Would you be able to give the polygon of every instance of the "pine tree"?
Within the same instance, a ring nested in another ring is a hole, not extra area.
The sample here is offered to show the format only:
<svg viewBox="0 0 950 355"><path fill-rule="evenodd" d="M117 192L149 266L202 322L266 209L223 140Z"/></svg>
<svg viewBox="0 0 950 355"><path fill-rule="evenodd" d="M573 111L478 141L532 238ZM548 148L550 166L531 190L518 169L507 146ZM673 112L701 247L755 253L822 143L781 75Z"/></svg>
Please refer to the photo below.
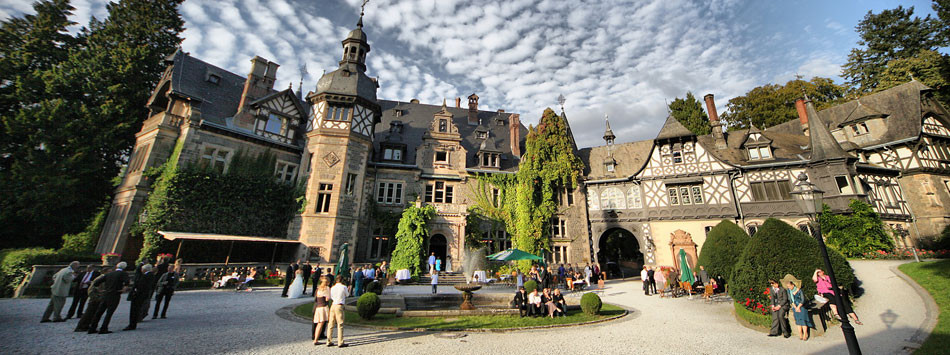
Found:
<svg viewBox="0 0 950 355"><path fill-rule="evenodd" d="M697 135L703 135L711 133L711 129L707 113L703 110L701 102L695 98L692 92L687 92L685 99L677 98L672 101L668 106L671 113L679 122L693 133Z"/></svg>

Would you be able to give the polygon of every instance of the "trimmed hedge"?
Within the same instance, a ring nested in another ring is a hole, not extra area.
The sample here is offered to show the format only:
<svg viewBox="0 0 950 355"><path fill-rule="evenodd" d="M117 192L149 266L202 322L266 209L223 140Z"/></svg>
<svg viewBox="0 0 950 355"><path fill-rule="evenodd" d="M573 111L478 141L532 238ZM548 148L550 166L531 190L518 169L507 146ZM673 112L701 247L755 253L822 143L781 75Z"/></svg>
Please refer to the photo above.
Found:
<svg viewBox="0 0 950 355"><path fill-rule="evenodd" d="M771 327L771 315L765 315L751 311L738 302L733 302L734 304L735 315L751 325L758 327L767 328Z"/></svg>
<svg viewBox="0 0 950 355"><path fill-rule="evenodd" d="M768 304L768 297L763 293L768 287L768 279L779 281L785 274L791 274L802 281L802 287L806 301L812 299L817 289L811 278L815 269L826 269L817 241L799 230L779 220L770 218L760 228L742 253L735 267L729 291L731 296L735 301L748 307L758 304ZM835 270L838 283L844 287L850 288L854 281L853 269L843 255L831 248L827 249Z"/></svg>
<svg viewBox="0 0 950 355"><path fill-rule="evenodd" d="M538 284L535 280L530 280L524 283L524 287L526 291L526 293L530 293L534 290L538 288Z"/></svg>
<svg viewBox="0 0 950 355"><path fill-rule="evenodd" d="M381 301L377 294L371 292L367 292L360 296L357 302L357 309L359 316L363 319L370 320L376 315L379 310L381 305Z"/></svg>
<svg viewBox="0 0 950 355"><path fill-rule="evenodd" d="M383 283L377 280L375 280L365 285L365 292L369 293L382 294L383 288Z"/></svg>
<svg viewBox="0 0 950 355"><path fill-rule="evenodd" d="M741 251L750 243L750 238L744 230L733 222L727 220L723 220L712 229L710 231L705 242L704 242L698 257L698 265L704 266L707 272L711 277L716 276L722 276L730 281L735 266L741 254Z"/></svg>
<svg viewBox="0 0 950 355"><path fill-rule="evenodd" d="M67 263L73 261L96 261L100 259L92 255L80 255L68 253L58 252L52 249L36 248L27 248L25 249L8 249L0 250L0 296L5 297L11 297L14 293L16 289L30 273L33 265L46 265Z"/></svg>
<svg viewBox="0 0 950 355"><path fill-rule="evenodd" d="M592 315L597 315L600 311L603 304L600 298L597 294L591 292L583 295L581 299L581 307L584 313Z"/></svg>

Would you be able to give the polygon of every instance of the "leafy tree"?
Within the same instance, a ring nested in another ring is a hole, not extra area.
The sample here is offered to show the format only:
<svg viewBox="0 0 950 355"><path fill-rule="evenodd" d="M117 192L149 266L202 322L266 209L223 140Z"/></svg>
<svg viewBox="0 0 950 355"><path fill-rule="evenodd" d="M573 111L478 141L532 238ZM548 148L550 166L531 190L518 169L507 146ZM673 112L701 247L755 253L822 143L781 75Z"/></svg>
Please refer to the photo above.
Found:
<svg viewBox="0 0 950 355"><path fill-rule="evenodd" d="M697 135L702 135L709 134L711 131L708 114L703 109L701 102L695 98L692 92L687 92L685 99L679 98L674 99L668 106L671 113L677 120L693 133Z"/></svg>
<svg viewBox="0 0 950 355"><path fill-rule="evenodd" d="M396 247L392 254L391 263L391 269L396 270L408 269L413 276L418 276L424 271L423 264L425 250L424 248L425 240L428 236L428 231L427 224L430 219L435 216L435 208L431 205L425 205L419 208L414 204L410 204L403 212L399 223L397 232L395 237L396 241Z"/></svg>
<svg viewBox="0 0 950 355"><path fill-rule="evenodd" d="M857 93L874 92L881 82L880 74L888 67L888 62L893 60L911 58L926 50L933 50L948 43L941 34L939 21L928 16L921 18L914 15L914 7L905 8L899 5L896 9L884 10L877 14L869 11L855 28L861 38L857 43L859 47L852 49L848 57L848 62L843 66L842 75ZM938 12L940 8L935 5Z"/></svg>
<svg viewBox="0 0 950 355"><path fill-rule="evenodd" d="M943 41L946 43L950 42L950 0L933 0L932 7L940 21L939 21L937 26Z"/></svg>
<svg viewBox="0 0 950 355"><path fill-rule="evenodd" d="M71 23L66 19L73 9L66 0L51 0L34 4L37 14L3 21L0 32L0 106L0 242L4 246L35 245L53 246L59 243L61 234L80 232L112 191L111 179L117 175L128 156L136 132L147 115L144 103L164 69L162 59L176 50L184 25L176 9L182 0L147 1L125 0L107 5L108 17L103 21L94 19L74 37L65 30Z"/></svg>
<svg viewBox="0 0 950 355"><path fill-rule="evenodd" d="M943 55L934 50L923 50L911 57L895 59L888 62L886 67L881 72L878 77L879 83L874 91L880 91L906 83L912 77L933 89L937 99L946 105L950 104L950 56Z"/></svg>
<svg viewBox="0 0 950 355"><path fill-rule="evenodd" d="M827 244L848 257L860 256L865 253L881 250L888 251L894 248L894 242L887 229L879 216L868 203L858 200L852 200L849 204L852 213L848 215L833 214L827 204L823 209L820 220L822 233L826 235Z"/></svg>
<svg viewBox="0 0 950 355"><path fill-rule="evenodd" d="M739 258L740 254L737 250L741 250L749 243L750 239L749 235L740 227L731 221L723 220L713 228L709 232L698 257L698 264L704 266L709 274L713 276L720 275L728 279L732 276L734 267Z"/></svg>
<svg viewBox="0 0 950 355"><path fill-rule="evenodd" d="M793 102L805 94L821 109L835 104L844 97L846 90L843 86L836 85L830 78L814 77L808 82L799 77L788 82L784 85L768 84L754 88L742 96L736 97L728 101L726 111L721 116L721 120L730 130L748 128L750 123L761 129L766 128L792 120L798 120L798 114Z"/></svg>

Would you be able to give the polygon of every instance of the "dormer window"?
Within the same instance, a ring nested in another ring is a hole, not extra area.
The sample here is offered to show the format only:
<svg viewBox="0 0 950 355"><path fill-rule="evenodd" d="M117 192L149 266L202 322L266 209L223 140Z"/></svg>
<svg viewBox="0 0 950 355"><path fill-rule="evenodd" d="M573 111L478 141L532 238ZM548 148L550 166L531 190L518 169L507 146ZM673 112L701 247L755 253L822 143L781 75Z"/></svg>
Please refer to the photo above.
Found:
<svg viewBox="0 0 950 355"><path fill-rule="evenodd" d="M869 133L869 130L867 125L863 122L859 123L850 125L850 127L854 136L857 136Z"/></svg>
<svg viewBox="0 0 950 355"><path fill-rule="evenodd" d="M448 120L446 119L439 119L438 126L438 131L441 132L447 132L448 122Z"/></svg>
<svg viewBox="0 0 950 355"><path fill-rule="evenodd" d="M673 163L675 164L679 164L683 162L682 153L682 145L678 143L672 145L672 155Z"/></svg>
<svg viewBox="0 0 950 355"><path fill-rule="evenodd" d="M448 152L444 151L436 151L435 154L435 163L446 164L448 164L449 160L448 156Z"/></svg>
<svg viewBox="0 0 950 355"><path fill-rule="evenodd" d="M209 74L207 78L207 80L208 82L216 85L219 84L221 77L215 74Z"/></svg>
<svg viewBox="0 0 950 355"><path fill-rule="evenodd" d="M405 114L405 110L397 109L396 108L393 112L395 117L400 117L404 115Z"/></svg>
<svg viewBox="0 0 950 355"><path fill-rule="evenodd" d="M750 160L754 160L771 159L772 157L770 146L764 146L760 147L751 147L747 148Z"/></svg>
<svg viewBox="0 0 950 355"><path fill-rule="evenodd" d="M496 153L480 152L480 167L500 168L500 155Z"/></svg>
<svg viewBox="0 0 950 355"><path fill-rule="evenodd" d="M282 119L271 112L268 117L264 130L268 132L276 134L281 134Z"/></svg>
<svg viewBox="0 0 950 355"><path fill-rule="evenodd" d="M605 168L607 172L614 172L616 163L613 161L609 161L605 163Z"/></svg>
<svg viewBox="0 0 950 355"><path fill-rule="evenodd" d="M399 148L385 148L384 150L383 159L391 161L402 161L403 150Z"/></svg>
<svg viewBox="0 0 950 355"><path fill-rule="evenodd" d="M480 139L486 139L487 137L487 132L478 132L477 134L477 138Z"/></svg>

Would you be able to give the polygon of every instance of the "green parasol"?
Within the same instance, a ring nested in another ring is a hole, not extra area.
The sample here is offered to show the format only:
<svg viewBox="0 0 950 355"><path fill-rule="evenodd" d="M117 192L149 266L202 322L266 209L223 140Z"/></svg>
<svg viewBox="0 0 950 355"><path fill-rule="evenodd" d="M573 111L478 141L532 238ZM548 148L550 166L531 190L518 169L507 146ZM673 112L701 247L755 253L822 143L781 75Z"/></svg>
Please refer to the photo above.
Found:
<svg viewBox="0 0 950 355"><path fill-rule="evenodd" d="M339 260L336 271L336 277L339 277L341 275L349 276L348 248L348 243L344 243L340 248L340 253Z"/></svg>
<svg viewBox="0 0 950 355"><path fill-rule="evenodd" d="M681 270L682 270L681 274L680 281L684 282L688 282L692 284L696 281L691 270L688 263L686 253L684 249L680 249L679 253L681 261Z"/></svg>
<svg viewBox="0 0 950 355"><path fill-rule="evenodd" d="M488 260L501 261L528 260L539 260L543 261L543 258L539 256L514 248L503 251L487 256Z"/></svg>

